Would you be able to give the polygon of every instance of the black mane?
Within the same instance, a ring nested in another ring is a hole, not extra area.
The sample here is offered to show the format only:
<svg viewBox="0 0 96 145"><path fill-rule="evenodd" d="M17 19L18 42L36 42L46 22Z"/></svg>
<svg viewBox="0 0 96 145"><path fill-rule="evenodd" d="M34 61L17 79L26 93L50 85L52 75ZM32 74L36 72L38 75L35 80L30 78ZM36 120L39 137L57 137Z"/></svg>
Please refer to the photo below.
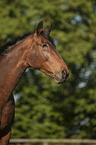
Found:
<svg viewBox="0 0 96 145"><path fill-rule="evenodd" d="M8 47L13 45L17 43L18 41L22 40L31 35L33 35L33 33L31 32L29 32L23 35L24 36L19 36L13 40L8 42L2 46L0 48L0 55L5 52Z"/></svg>
<svg viewBox="0 0 96 145"><path fill-rule="evenodd" d="M0 55L5 52L8 47L13 45L17 43L19 41L24 39L29 36L35 34L33 32L29 32L23 35L24 36L19 36L13 40L8 42L2 46L0 48ZM43 32L42 35L42 36L47 39L55 46L54 43L53 38L52 40L52 36L51 38L47 33Z"/></svg>

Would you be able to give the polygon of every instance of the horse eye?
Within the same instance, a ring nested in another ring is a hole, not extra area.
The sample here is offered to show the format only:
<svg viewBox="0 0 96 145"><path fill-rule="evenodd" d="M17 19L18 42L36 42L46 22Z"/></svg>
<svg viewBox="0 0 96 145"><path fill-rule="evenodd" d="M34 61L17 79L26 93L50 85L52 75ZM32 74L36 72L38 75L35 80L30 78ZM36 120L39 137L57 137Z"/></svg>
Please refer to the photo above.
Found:
<svg viewBox="0 0 96 145"><path fill-rule="evenodd" d="M45 44L44 43L43 48L44 50L48 50L48 46Z"/></svg>

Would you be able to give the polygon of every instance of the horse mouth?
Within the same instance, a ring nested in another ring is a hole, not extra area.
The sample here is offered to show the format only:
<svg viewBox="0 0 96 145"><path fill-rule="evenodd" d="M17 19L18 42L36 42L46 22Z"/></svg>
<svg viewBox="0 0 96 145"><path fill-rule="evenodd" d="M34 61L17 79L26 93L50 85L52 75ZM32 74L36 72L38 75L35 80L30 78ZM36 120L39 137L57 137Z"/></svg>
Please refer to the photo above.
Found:
<svg viewBox="0 0 96 145"><path fill-rule="evenodd" d="M48 76L54 79L57 84L61 84L65 82L67 79L65 78L60 79L55 76L54 73L50 72L51 71L39 70L41 71Z"/></svg>
<svg viewBox="0 0 96 145"><path fill-rule="evenodd" d="M66 81L68 78L69 74L67 74L59 78L58 76L54 75L55 82L59 84L66 82Z"/></svg>
<svg viewBox="0 0 96 145"><path fill-rule="evenodd" d="M54 78L56 83L59 84L61 84L65 82L66 80L67 79L58 80Z"/></svg>

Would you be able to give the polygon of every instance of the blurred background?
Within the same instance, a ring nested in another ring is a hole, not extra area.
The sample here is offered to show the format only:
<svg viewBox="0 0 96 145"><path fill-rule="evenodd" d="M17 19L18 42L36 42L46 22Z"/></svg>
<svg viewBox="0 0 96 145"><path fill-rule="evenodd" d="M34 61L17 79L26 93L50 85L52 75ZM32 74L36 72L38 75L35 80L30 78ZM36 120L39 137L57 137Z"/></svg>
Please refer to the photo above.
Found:
<svg viewBox="0 0 96 145"><path fill-rule="evenodd" d="M20 36L29 31L34 32L38 23L42 20L44 21L44 29L47 29L51 24L55 25L51 33L51 36L54 40L57 49L60 54L65 61L70 71L70 75L66 83L60 85L55 83L54 80L37 70L32 69L27 69L23 75L19 83L14 91L15 101L16 105L15 110L15 119L14 124L12 128L12 133L11 138L40 138L61 139L68 138L85 139L83 138L92 139L96 139L96 1L94 0L30 0L0 0L0 46L13 39L18 36Z"/></svg>

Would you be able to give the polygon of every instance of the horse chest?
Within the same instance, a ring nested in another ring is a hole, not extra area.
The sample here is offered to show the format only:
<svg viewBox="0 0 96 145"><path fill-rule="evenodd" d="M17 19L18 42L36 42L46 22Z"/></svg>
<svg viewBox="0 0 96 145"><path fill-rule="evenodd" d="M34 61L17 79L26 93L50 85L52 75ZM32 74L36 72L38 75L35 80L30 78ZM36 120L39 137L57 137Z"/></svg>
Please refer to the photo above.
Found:
<svg viewBox="0 0 96 145"><path fill-rule="evenodd" d="M14 104L14 100L12 100L11 96L9 101L8 99L8 101L3 109L0 110L0 131L3 135L3 132L7 132L5 131L10 129L13 122L14 116L14 111L15 105Z"/></svg>

